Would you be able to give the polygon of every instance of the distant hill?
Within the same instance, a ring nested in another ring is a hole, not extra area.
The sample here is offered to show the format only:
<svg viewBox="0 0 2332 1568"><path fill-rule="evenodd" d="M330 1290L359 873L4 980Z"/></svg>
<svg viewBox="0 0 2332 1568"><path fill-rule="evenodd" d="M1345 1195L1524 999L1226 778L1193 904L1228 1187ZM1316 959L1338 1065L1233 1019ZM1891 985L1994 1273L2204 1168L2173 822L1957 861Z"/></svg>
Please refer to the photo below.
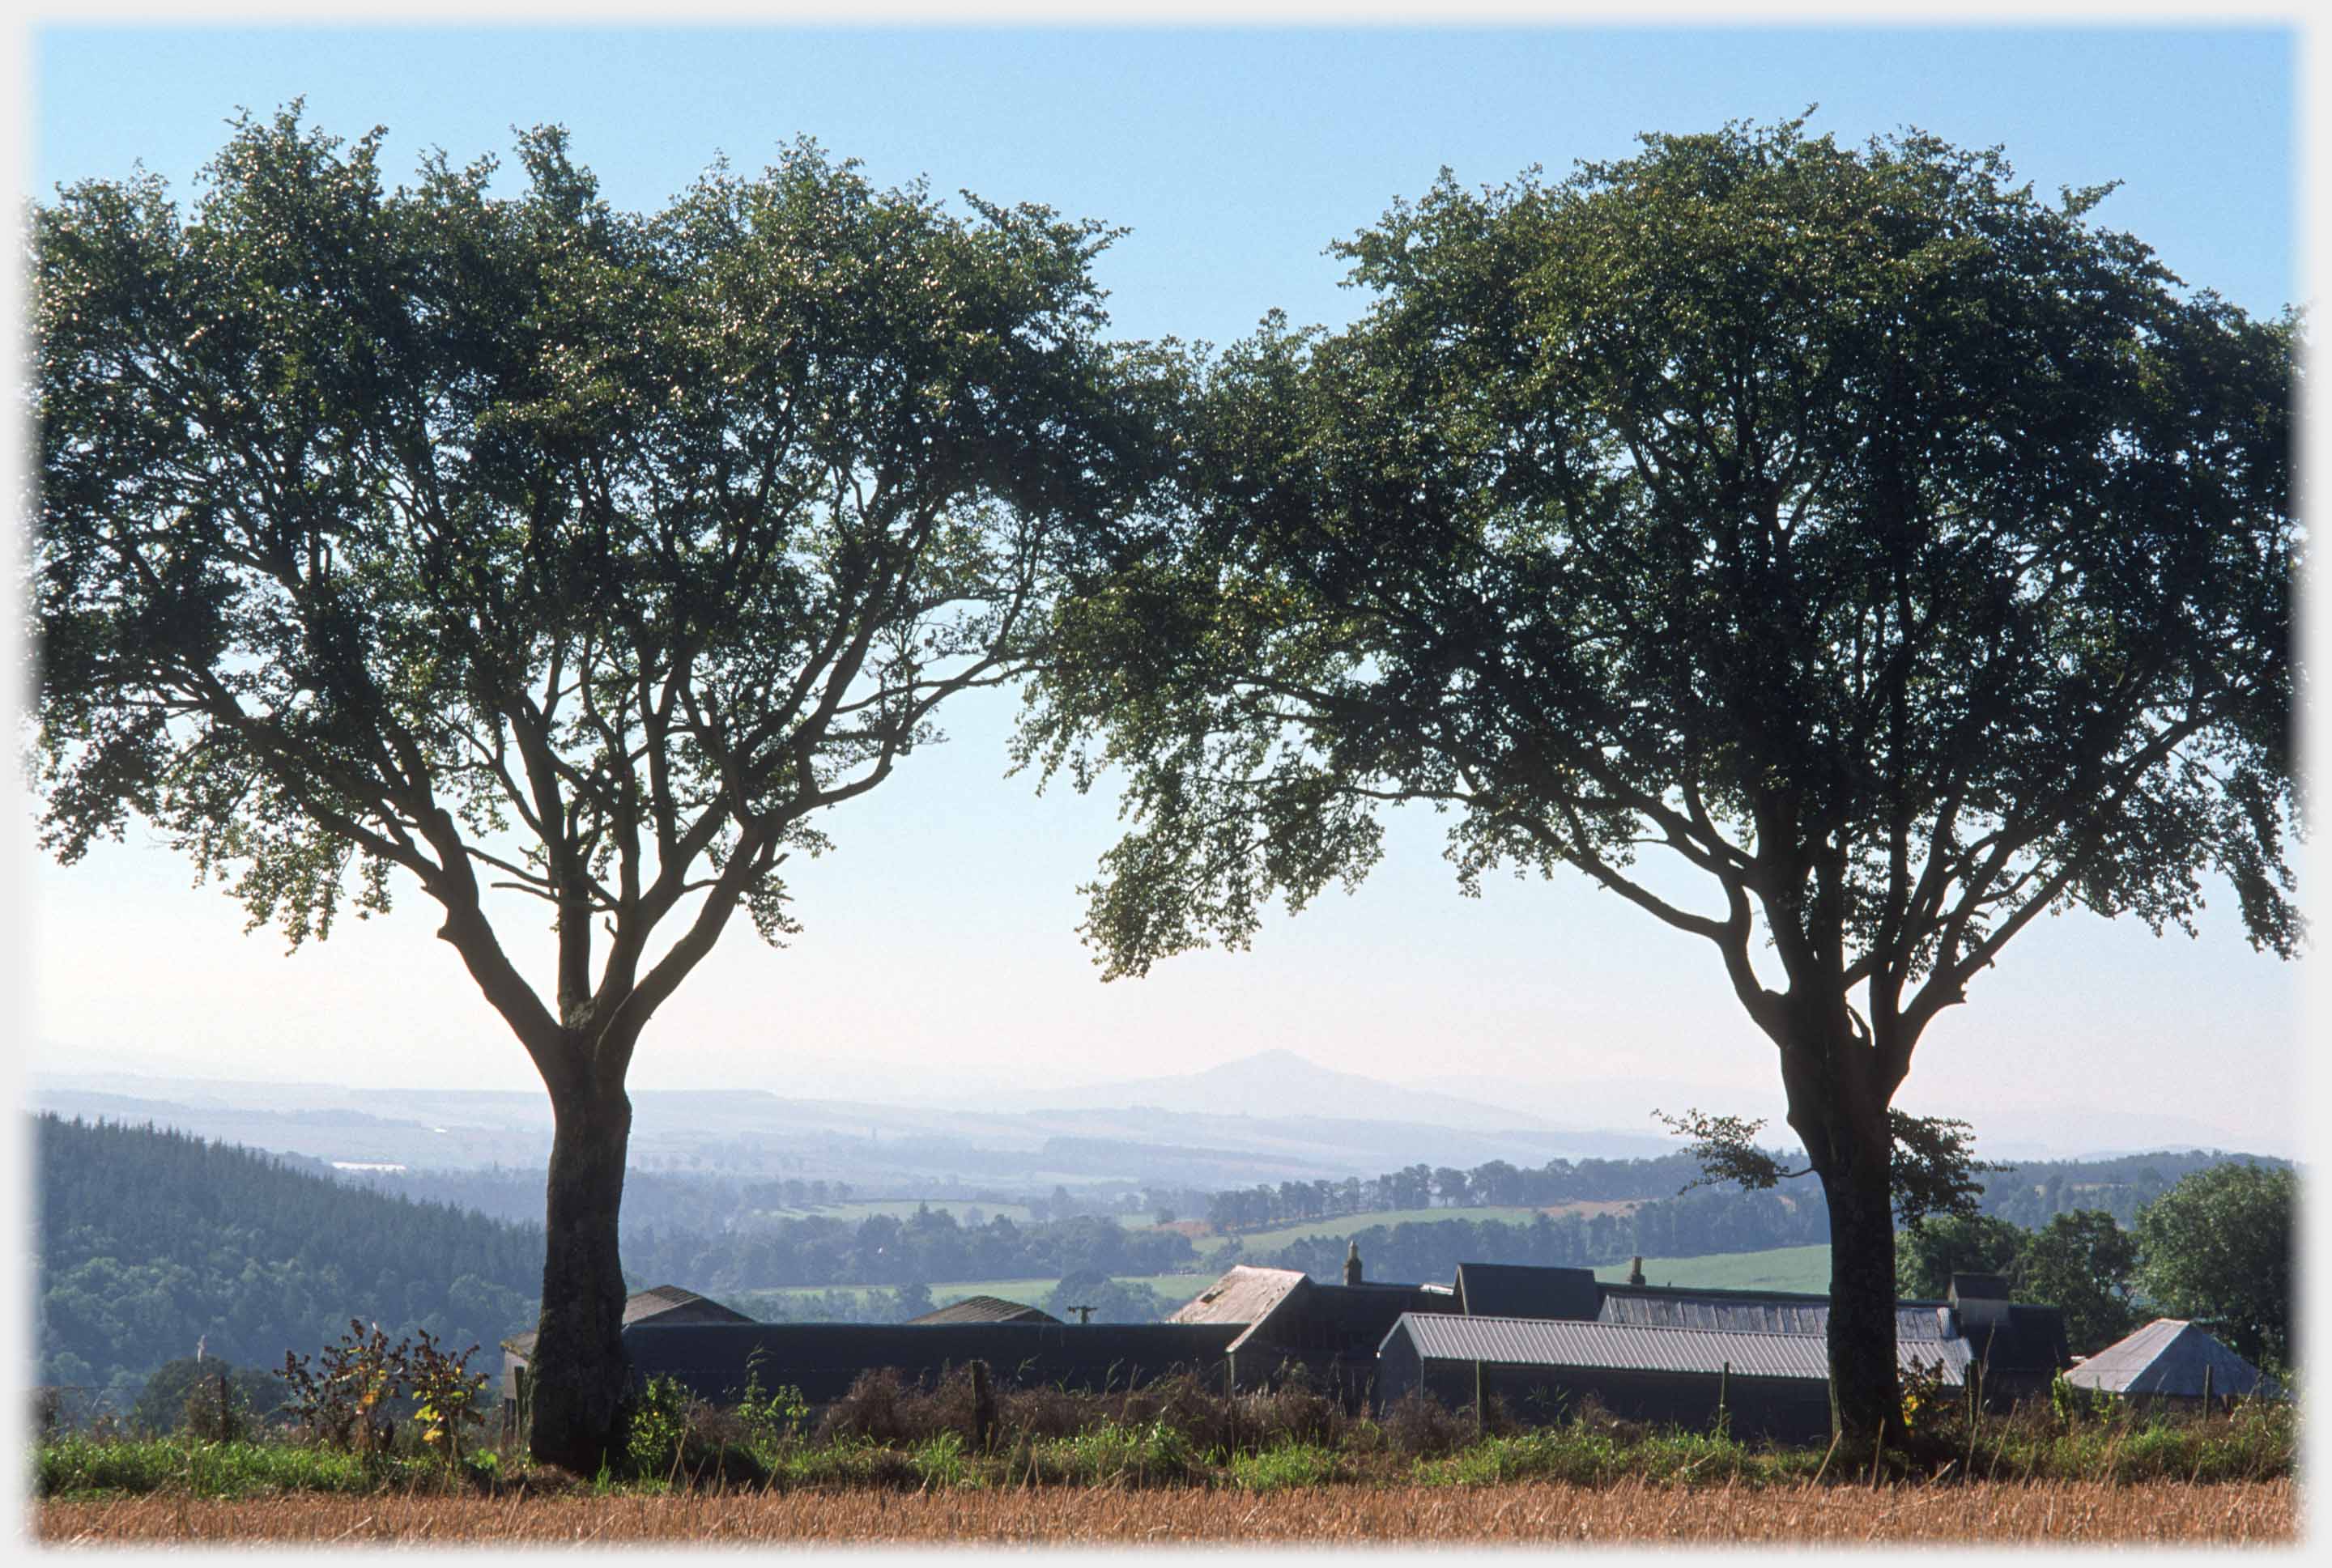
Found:
<svg viewBox="0 0 2332 1568"><path fill-rule="evenodd" d="M1291 1050L1275 1048L1188 1074L1110 1081L1049 1090L1043 1097L1044 1108L1151 1107L1167 1111L1211 1115L1346 1119L1432 1125L1483 1131L1518 1129L1546 1131L1553 1125L1539 1115L1323 1067Z"/></svg>
<svg viewBox="0 0 2332 1568"><path fill-rule="evenodd" d="M450 1207L356 1188L266 1155L146 1126L35 1118L36 1378L45 1383L122 1390L197 1347L236 1366L279 1367L287 1350L311 1354L345 1332L351 1317L378 1322L395 1339L425 1327L455 1352L481 1344L474 1369L492 1366L498 1339L532 1323L543 1256L540 1227L506 1223Z"/></svg>

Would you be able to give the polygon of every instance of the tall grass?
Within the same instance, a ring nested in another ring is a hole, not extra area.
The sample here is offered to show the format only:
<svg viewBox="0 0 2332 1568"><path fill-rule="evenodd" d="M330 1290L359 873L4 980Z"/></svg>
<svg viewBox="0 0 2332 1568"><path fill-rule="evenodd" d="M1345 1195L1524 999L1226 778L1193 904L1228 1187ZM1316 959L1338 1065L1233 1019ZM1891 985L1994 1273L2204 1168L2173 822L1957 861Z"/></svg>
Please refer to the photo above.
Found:
<svg viewBox="0 0 2332 1568"><path fill-rule="evenodd" d="M1870 1463L1840 1463L1821 1449L1744 1441L1722 1434L1642 1427L1589 1407L1557 1426L1521 1430L1492 1411L1489 1431L1477 1430L1472 1415L1412 1402L1378 1420L1347 1417L1328 1400L1300 1388L1226 1397L1185 1382L1098 1397L1034 1389L1000 1394L982 1446L967 1394L903 1388L894 1380L864 1380L814 1433L750 1422L699 1404L666 1412L678 1433L656 1443L656 1465L603 1478L594 1490L621 1495L688 1490L968 1492L1001 1487L1197 1487L1272 1493L1331 1485L1466 1489L1541 1483L1593 1488L1641 1484L1674 1490L1913 1482L2103 1485L2263 1483L2292 1477L2298 1420L2290 1404L2258 1403L2213 1414L2066 1411L2036 1402L2010 1417L1980 1416L1972 1432L1961 1414L1918 1429L1911 1453ZM438 1490L572 1490L573 1479L531 1467L521 1453L481 1451L457 1470L425 1457L360 1457L284 1441L223 1442L62 1436L37 1446L34 1487L42 1497L161 1493L220 1497Z"/></svg>

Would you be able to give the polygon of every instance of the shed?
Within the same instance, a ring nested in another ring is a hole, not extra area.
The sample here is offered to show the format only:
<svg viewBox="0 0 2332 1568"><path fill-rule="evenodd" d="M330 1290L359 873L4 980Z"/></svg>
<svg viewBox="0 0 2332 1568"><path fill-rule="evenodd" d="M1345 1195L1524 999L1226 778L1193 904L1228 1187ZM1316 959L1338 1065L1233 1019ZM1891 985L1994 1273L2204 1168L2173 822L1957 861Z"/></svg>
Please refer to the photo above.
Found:
<svg viewBox="0 0 2332 1568"><path fill-rule="evenodd" d="M2069 1383L2148 1402L2196 1403L2203 1398L2206 1372L2211 1397L2286 1397L2281 1386L2191 1320L2157 1318L2072 1367L2063 1374Z"/></svg>
<svg viewBox="0 0 2332 1568"><path fill-rule="evenodd" d="M1822 1339L1804 1334L1725 1330L1570 1319L1510 1319L1413 1313L1399 1319L1380 1350L1378 1396L1381 1404L1418 1392L1458 1408L1477 1397L1500 1400L1517 1420L1543 1423L1563 1418L1591 1397L1619 1416L1644 1421L1706 1428L1716 1423L1721 1404L1735 1434L1819 1441L1830 1429L1827 1351ZM1903 1369L1935 1369L1949 1385L1964 1383L1970 1360L1964 1341L1941 1339L1897 1345Z"/></svg>

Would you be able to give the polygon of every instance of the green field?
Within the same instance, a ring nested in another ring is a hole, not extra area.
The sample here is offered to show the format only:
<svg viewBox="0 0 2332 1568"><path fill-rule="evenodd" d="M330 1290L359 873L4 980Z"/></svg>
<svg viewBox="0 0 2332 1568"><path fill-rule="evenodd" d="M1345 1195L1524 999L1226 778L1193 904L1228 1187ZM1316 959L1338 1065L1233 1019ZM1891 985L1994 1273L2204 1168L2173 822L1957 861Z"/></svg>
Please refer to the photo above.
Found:
<svg viewBox="0 0 2332 1568"><path fill-rule="evenodd" d="M1642 1264L1647 1284L1688 1286L1713 1288L1782 1290L1822 1294L1830 1290L1830 1250L1826 1243L1758 1251L1674 1259L1646 1258ZM1605 1282L1624 1282L1631 1266L1624 1262L1599 1267L1593 1272Z"/></svg>

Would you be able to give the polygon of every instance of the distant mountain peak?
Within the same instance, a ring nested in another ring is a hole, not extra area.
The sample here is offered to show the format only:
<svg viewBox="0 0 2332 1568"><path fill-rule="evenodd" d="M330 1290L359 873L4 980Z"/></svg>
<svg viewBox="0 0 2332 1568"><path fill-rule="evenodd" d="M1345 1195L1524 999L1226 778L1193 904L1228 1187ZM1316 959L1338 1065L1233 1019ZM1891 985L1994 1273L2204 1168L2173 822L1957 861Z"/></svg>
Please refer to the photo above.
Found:
<svg viewBox="0 0 2332 1568"><path fill-rule="evenodd" d="M1458 1096L1404 1087L1319 1062L1292 1048L1268 1047L1205 1068L1178 1074L1100 1082L1042 1091L1041 1100L1047 1108L1087 1109L1143 1107L1161 1110L1209 1115L1308 1116L1337 1119L1415 1123L1481 1131L1545 1128L1549 1124L1539 1116Z"/></svg>

